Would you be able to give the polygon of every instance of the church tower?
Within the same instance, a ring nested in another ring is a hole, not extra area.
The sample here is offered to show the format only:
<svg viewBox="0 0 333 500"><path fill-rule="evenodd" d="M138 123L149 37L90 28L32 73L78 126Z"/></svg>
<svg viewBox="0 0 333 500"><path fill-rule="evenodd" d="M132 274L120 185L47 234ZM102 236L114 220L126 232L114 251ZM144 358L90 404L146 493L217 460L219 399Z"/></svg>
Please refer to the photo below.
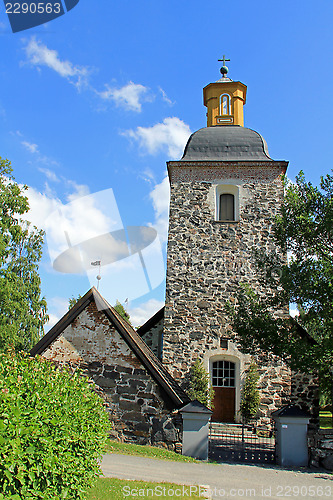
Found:
<svg viewBox="0 0 333 500"><path fill-rule="evenodd" d="M211 384L215 390L215 420L234 422L239 408L242 377L250 357L241 354L230 339L230 326L224 310L226 301L233 302L236 288L240 282L247 282L253 289L258 289L252 251L257 248L273 249L272 225L283 198L282 177L288 165L287 161L276 161L270 158L265 141L259 133L244 127L243 108L246 102L246 86L227 77L227 68L223 65L221 79L206 86L203 91L204 104L207 108L207 126L192 134L188 141L181 160L167 162L171 191L167 261L167 272L163 346L163 362L174 377L187 388L190 369L196 358L200 358L210 375ZM223 408L218 408L221 397L224 401Z"/></svg>

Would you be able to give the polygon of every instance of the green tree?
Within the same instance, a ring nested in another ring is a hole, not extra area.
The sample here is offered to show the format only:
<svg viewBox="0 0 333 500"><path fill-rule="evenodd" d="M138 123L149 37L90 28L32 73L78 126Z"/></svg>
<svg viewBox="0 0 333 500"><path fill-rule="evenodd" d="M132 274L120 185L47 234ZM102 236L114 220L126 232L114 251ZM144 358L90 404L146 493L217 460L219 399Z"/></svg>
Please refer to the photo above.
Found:
<svg viewBox="0 0 333 500"><path fill-rule="evenodd" d="M212 408L213 406L212 402L214 397L214 389L209 387L209 376L203 365L199 359L196 359L195 363L192 366L190 372L190 384L189 395L191 399L195 399L208 407Z"/></svg>
<svg viewBox="0 0 333 500"><path fill-rule="evenodd" d="M297 176L295 184L286 182L286 191L283 205L274 225L274 236L278 251L268 254L257 251L255 254L258 265L259 284L262 290L267 290L266 294L256 293L245 285L241 286L237 299L238 305L234 308L229 305L228 309L232 316L233 328L244 351L253 354L258 354L264 350L280 356L292 369L320 373L322 390L328 393L330 389L330 369L333 364L333 177L329 174L321 178L319 188L307 182L302 172ZM287 313L289 303L297 304L300 314L295 322ZM288 253L288 263L283 256Z"/></svg>
<svg viewBox="0 0 333 500"><path fill-rule="evenodd" d="M0 158L0 350L6 350L9 346L19 349L29 350L33 346L43 333L43 326L48 319L45 300L41 298L40 279L38 272L38 264L42 256L43 233L20 219L29 209L28 200L24 193L27 187L20 188L13 178L10 161Z"/></svg>
<svg viewBox="0 0 333 500"><path fill-rule="evenodd" d="M43 499L47 500L66 499L83 499L88 489L96 480L100 472L98 462L105 450L106 437L111 426L103 405L103 400L93 391L93 387L78 371L74 372L68 367L58 368L51 362L40 357L32 358L25 354L12 352L0 353L0 500L11 499Z"/></svg>
<svg viewBox="0 0 333 500"><path fill-rule="evenodd" d="M259 391L258 386L259 375L257 366L255 362L251 362L249 369L248 369L241 395L240 410L244 423L248 422L255 417L258 411L260 403L260 395Z"/></svg>
<svg viewBox="0 0 333 500"><path fill-rule="evenodd" d="M121 303L117 300L115 305L113 306L114 308L123 319L124 319L132 326L130 319L130 316Z"/></svg>
<svg viewBox="0 0 333 500"><path fill-rule="evenodd" d="M76 299L73 295L69 300L68 310L69 310L83 297L79 294L77 298Z"/></svg>

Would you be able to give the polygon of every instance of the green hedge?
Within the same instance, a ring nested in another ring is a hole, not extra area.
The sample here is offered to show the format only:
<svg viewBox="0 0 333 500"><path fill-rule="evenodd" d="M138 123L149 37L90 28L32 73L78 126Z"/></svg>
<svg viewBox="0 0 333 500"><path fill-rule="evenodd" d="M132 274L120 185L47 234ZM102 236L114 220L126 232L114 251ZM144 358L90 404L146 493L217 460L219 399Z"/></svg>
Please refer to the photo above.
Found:
<svg viewBox="0 0 333 500"><path fill-rule="evenodd" d="M57 369L54 364L41 358L31 358L21 354L7 353L0 356L0 499L24 500L37 499L80 499L85 498L86 491L93 485L99 473L98 460L103 452L110 424L101 399L92 391L89 383L78 372L74 373L67 369Z"/></svg>

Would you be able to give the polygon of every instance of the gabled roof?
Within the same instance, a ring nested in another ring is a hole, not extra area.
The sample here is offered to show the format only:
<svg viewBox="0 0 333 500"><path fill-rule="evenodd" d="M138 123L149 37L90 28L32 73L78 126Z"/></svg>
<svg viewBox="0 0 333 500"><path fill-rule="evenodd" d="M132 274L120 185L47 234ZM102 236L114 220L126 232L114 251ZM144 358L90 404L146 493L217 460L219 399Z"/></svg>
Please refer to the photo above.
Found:
<svg viewBox="0 0 333 500"><path fill-rule="evenodd" d="M189 403L184 406L185 407L180 408L179 412L182 413L210 414L210 415L214 412L205 405L197 400L194 400Z"/></svg>
<svg viewBox="0 0 333 500"><path fill-rule="evenodd" d="M43 353L62 333L77 317L93 300L96 303L98 310L107 317L110 322L116 329L129 347L139 359L156 382L166 393L177 408L189 402L190 398L169 373L166 369L137 333L100 294L94 286L82 297L34 347L29 353L33 356Z"/></svg>
<svg viewBox="0 0 333 500"><path fill-rule="evenodd" d="M304 418L304 417L309 419L310 418L310 414L302 409L295 405L287 405L275 411L271 414L273 418L280 417L291 417L300 418L300 417Z"/></svg>
<svg viewBox="0 0 333 500"><path fill-rule="evenodd" d="M305 340L311 345L317 345L317 341L311 336L303 326L299 324L297 320L294 317L290 316L290 321L291 327L295 327L296 331L301 338Z"/></svg>
<svg viewBox="0 0 333 500"><path fill-rule="evenodd" d="M164 306L158 311L149 319L141 326L136 330L137 332L141 337L157 324L160 321L164 318L164 314L165 308Z"/></svg>

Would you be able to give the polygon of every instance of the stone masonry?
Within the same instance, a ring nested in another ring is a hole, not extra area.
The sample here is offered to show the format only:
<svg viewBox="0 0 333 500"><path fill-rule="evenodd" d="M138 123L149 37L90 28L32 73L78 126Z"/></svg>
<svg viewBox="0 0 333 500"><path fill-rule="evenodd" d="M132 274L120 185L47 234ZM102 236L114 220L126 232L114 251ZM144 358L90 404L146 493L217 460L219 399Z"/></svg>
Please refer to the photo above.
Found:
<svg viewBox="0 0 333 500"><path fill-rule="evenodd" d="M282 175L284 171L284 165L277 162L270 162L266 165L259 165L219 164L212 166L197 163L169 162L171 192L168 249L165 318L163 346L163 361L169 368L171 373L176 379L186 381L190 366L197 357L202 357L206 349L218 349L220 337L230 335L230 326L223 310L227 301L234 302L234 294L240 281L245 282L257 290L257 270L252 257L252 250L259 247L268 251L274 248L271 234L273 221L283 197ZM218 184L226 184L237 185L239 192L239 221L229 223L216 221L215 193Z"/></svg>
<svg viewBox="0 0 333 500"><path fill-rule="evenodd" d="M162 345L162 338L164 326L164 317L158 321L155 325L142 335L142 338L144 341L159 359L161 357ZM140 329L138 329L138 333L140 334Z"/></svg>
<svg viewBox="0 0 333 500"><path fill-rule="evenodd" d="M329 470L333 471L333 429L321 429L315 432L310 432L308 438L308 442L310 454L310 465L314 467L323 467Z"/></svg>
<svg viewBox="0 0 333 500"><path fill-rule="evenodd" d="M179 448L181 437L181 418L173 414L172 406L155 381L129 347L116 329L110 326L110 322L97 308L93 300L47 349L43 352L42 356L57 363L64 363L79 366L90 379L95 383L97 390L100 389L113 425L112 435L121 440L130 441L142 444L155 444L165 446L171 449Z"/></svg>
<svg viewBox="0 0 333 500"><path fill-rule="evenodd" d="M232 337L232 331L224 308L227 301L233 303L236 290L240 282L249 284L258 293L268 293L258 287L258 269L255 264L253 250L259 248L268 252L276 249L272 237L272 225L283 199L283 189L282 176L285 172L286 162L255 162L190 162L168 162L171 192L167 268L165 319L163 339L163 362L177 381L186 389L188 385L190 367L198 356L203 362L208 372L210 368L209 358L239 359L240 364L239 387L236 397L236 421L241 388L250 359L239 352L221 351L219 339ZM266 359L266 363L259 360L261 404L259 414L259 425L271 426L270 416L272 412L291 401L312 412L314 423L316 419L317 386L310 376L292 374L278 358ZM236 222L221 222L216 220L218 190L220 185L230 185L238 190L238 216ZM280 313L288 315L290 311L286 310Z"/></svg>

